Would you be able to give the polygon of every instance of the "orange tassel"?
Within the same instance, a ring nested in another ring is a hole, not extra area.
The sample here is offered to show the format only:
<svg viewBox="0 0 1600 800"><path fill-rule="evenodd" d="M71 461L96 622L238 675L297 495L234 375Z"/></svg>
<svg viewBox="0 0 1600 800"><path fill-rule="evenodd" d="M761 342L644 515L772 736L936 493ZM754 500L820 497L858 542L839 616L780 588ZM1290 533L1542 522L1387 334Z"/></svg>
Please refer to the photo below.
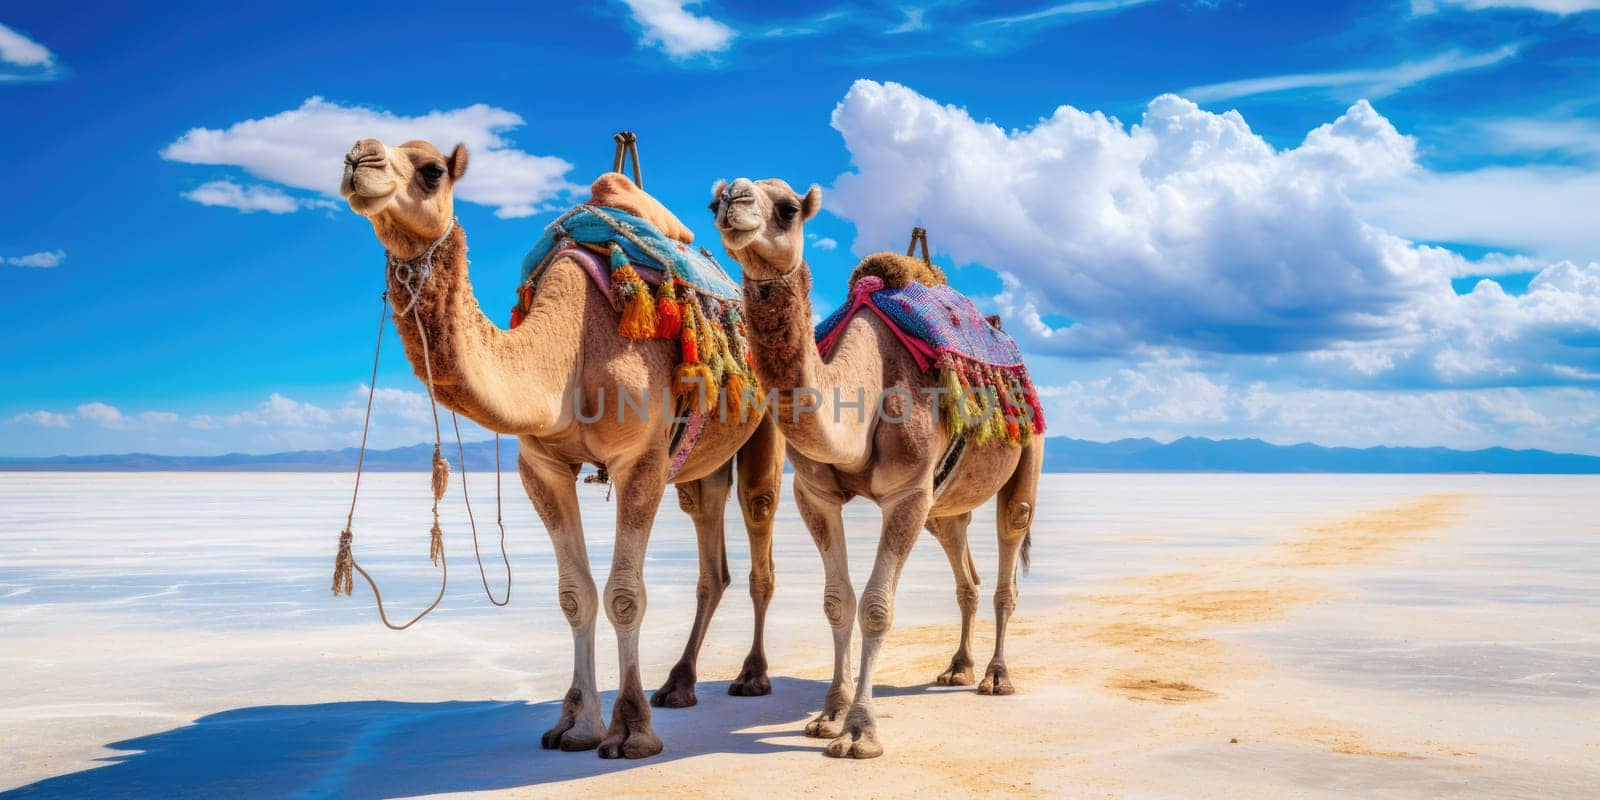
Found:
<svg viewBox="0 0 1600 800"><path fill-rule="evenodd" d="M681 342L682 346L682 361L687 364L697 364L699 361L697 339L696 332L692 326L685 326L682 330Z"/></svg>
<svg viewBox="0 0 1600 800"><path fill-rule="evenodd" d="M630 267L625 266L613 273L614 285L620 283L626 287L619 294L624 297L625 304L618 331L625 337L633 339L646 339L654 337L657 325L655 303L649 288Z"/></svg>
<svg viewBox="0 0 1600 800"><path fill-rule="evenodd" d="M670 284L663 282L661 295L657 302L655 337L669 339L678 337L682 329L682 317L679 305L669 289Z"/></svg>
<svg viewBox="0 0 1600 800"><path fill-rule="evenodd" d="M510 327L514 329L521 325L525 318L521 304L514 306L511 312L510 323Z"/></svg>

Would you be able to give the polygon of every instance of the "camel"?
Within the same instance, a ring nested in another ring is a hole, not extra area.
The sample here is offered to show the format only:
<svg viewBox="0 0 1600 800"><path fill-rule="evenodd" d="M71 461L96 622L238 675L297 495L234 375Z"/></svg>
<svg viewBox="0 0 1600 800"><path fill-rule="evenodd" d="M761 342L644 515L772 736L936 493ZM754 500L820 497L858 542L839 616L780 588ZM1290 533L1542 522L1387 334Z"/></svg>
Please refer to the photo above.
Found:
<svg viewBox="0 0 1600 800"><path fill-rule="evenodd" d="M820 210L821 192L815 185L802 197L781 180L739 180L714 187L711 207L726 251L742 266L746 314L756 372L773 401L770 407L786 442L799 511L822 554L826 577L822 604L833 634L835 671L821 713L805 727L808 736L831 739L824 751L832 757L871 758L884 752L877 735L872 695L874 668L893 620L896 586L905 560L921 528L926 527L942 545L954 571L963 621L958 648L938 683L964 686L972 682L971 633L978 600L977 576L966 546L971 511L994 497L998 500L999 576L994 595L997 642L976 692L992 696L1013 693L1004 655L1006 624L1018 600L1015 579L1019 556L1026 561L1042 456L1042 436L1018 448L1003 444L969 445L935 492L936 473L952 436L938 420L937 398L924 390L932 382L882 320L872 313L858 313L846 323L831 356L822 358L813 339L810 271L803 257L804 223ZM874 500L883 511L875 565L858 602L849 577L841 506L856 495ZM850 646L858 606L862 638L860 673L852 681ZM880 413L871 408L873 398L881 398ZM854 403L866 396L866 413Z"/></svg>
<svg viewBox="0 0 1600 800"><path fill-rule="evenodd" d="M574 672L557 724L541 737L545 749L597 750L602 758L651 756L662 751L640 683L638 637L647 604L642 572L647 541L669 476L668 413L653 402L646 413L604 413L584 424L575 419L574 397L581 397L586 420L596 415L592 404L600 392L661 397L678 361L674 341L626 339L618 331L619 313L575 259L566 256L551 264L524 319L513 330L502 329L483 315L469 281L465 232L453 215L453 187L466 173L469 152L460 144L447 156L428 142L414 141L395 146L364 138L346 156L340 191L353 211L367 218L392 259L386 286L395 306L394 322L418 378L430 380L439 403L493 431L519 437L519 476L551 539L559 563L558 600L574 635ZM752 550L751 594L756 616L754 643L730 694L761 695L770 692L763 642L765 613L772 594L771 534L784 454L777 430L768 419L708 415L704 430L675 477L681 506L692 517L700 550L696 616L683 656L653 700L657 706L693 705L696 659L714 610L729 582L723 527L724 507L737 471L738 495ZM576 487L577 472L585 462L604 465L615 484L617 509L615 551L602 605L618 639L622 678L609 727L603 724L593 662L595 629L600 600L589 566Z"/></svg>

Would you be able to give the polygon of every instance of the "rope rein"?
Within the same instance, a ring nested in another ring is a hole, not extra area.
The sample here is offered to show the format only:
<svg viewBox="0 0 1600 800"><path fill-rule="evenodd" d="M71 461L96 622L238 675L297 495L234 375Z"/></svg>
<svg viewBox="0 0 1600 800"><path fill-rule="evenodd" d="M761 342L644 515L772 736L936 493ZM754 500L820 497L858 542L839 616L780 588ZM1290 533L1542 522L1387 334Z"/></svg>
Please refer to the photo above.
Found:
<svg viewBox="0 0 1600 800"><path fill-rule="evenodd" d="M433 255L459 223L452 218L451 224L420 256L404 261L390 253L388 257L389 275L409 294L405 308L397 311L397 316L411 315L420 340L435 438L430 482L432 493L429 558L441 569L440 587L432 601L412 618L400 625L389 620L381 592L376 582L353 556L353 520L363 474L382 341L389 304L389 292L380 293L380 315L351 501L346 524L340 535L332 586L335 595L352 593L353 573L359 573L373 591L381 622L391 630L405 630L436 609L443 597L448 583L448 568L438 510L448 485L449 464L442 456L442 440L427 331L422 324L417 302L423 284L431 277ZM497 600L489 588L478 545L478 536L467 487L465 457L456 414L451 412L462 477L461 482L481 578L490 603L502 607L510 602L511 572L505 548L505 531L500 491L499 435L495 439L497 525L500 529L501 556L506 570L506 591L504 600Z"/></svg>

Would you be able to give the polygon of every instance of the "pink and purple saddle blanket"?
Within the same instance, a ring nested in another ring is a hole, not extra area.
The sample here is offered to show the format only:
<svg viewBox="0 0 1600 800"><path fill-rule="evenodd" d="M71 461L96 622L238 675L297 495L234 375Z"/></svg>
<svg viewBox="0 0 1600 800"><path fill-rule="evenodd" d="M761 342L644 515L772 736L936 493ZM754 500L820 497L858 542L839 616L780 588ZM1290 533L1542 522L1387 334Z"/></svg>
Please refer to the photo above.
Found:
<svg viewBox="0 0 1600 800"><path fill-rule="evenodd" d="M854 281L849 299L816 327L815 337L819 351L825 358L833 352L846 327L846 323L859 309L868 309L886 323L924 371L938 369L947 371L965 389L973 386L990 387L1003 394L1019 389L1031 411L1032 432L1042 435L1045 423L1035 390L1015 340L984 317L971 300L947 285L931 286L912 281L900 288L890 288L877 275L865 275ZM1012 405L1005 398L1001 405Z"/></svg>

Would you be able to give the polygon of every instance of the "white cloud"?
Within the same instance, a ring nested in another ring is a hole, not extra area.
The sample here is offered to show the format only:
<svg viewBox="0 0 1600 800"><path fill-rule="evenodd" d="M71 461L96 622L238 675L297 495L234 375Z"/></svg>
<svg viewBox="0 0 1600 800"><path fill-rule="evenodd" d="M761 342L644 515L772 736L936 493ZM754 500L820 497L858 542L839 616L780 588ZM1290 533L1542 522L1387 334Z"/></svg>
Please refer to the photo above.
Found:
<svg viewBox="0 0 1600 800"><path fill-rule="evenodd" d="M59 77L59 66L53 54L49 49L13 28L0 23L0 63L7 67L0 71L0 82L43 81Z"/></svg>
<svg viewBox="0 0 1600 800"><path fill-rule="evenodd" d="M1099 440L1149 436L1164 440L1191 435L1226 437L1248 435L1283 445L1309 441L1330 446L1444 446L1467 449L1504 445L1600 454L1600 391L1571 387L1498 388L1494 389L1370 391L1282 386L1260 381L1239 381L1186 368L1147 363L1040 389L1052 434Z"/></svg>
<svg viewBox="0 0 1600 800"><path fill-rule="evenodd" d="M516 149L505 135L526 122L516 113L482 104L406 117L389 111L339 104L313 96L299 107L259 119L245 120L221 129L193 128L161 151L165 159L187 163L238 167L256 177L282 186L319 193L327 198L337 199L342 157L358 139L375 138L392 143L424 138L446 150L461 142L473 152L469 169L454 193L461 200L495 207L501 217L520 217L536 213L540 205L577 188L565 179L573 165L557 157L535 155Z"/></svg>
<svg viewBox="0 0 1600 800"><path fill-rule="evenodd" d="M1431 241L1464 242L1523 252L1547 259L1585 259L1600 254L1600 226L1577 209L1600 208L1600 173L1588 168L1531 165L1514 167L1495 166L1460 172L1419 172L1377 190L1357 193L1365 216L1404 236Z"/></svg>
<svg viewBox="0 0 1600 800"><path fill-rule="evenodd" d="M633 18L643 29L642 43L658 46L671 57L682 58L725 50L737 34L731 27L710 17L697 15L688 10L689 6L699 5L699 0L623 0Z"/></svg>
<svg viewBox="0 0 1600 800"><path fill-rule="evenodd" d="M1026 347L1036 352L1069 355L1124 355L1162 351L1205 354L1213 360L1275 358L1280 370L1299 370L1305 379L1336 378L1352 386L1427 385L1461 387L1600 382L1600 266L1496 255L1472 261L1441 247L1419 246L1369 221L1369 206L1410 186L1441 178L1416 163L1417 146L1364 101L1309 133L1298 147L1278 151L1252 131L1237 111L1215 115L1171 94L1152 101L1138 124L1128 127L1102 114L1062 107L1030 129L1007 131L895 84L858 81L835 110L832 122L843 136L856 171L839 176L825 203L857 227L856 254L896 246L908 226L921 224L957 263L994 264L1005 289L995 300ZM1492 227L1536 239L1558 225L1577 226L1587 205L1530 204L1543 219L1526 219L1515 211L1516 196ZM1461 297L1450 286L1452 276L1539 272L1526 295L1509 296L1492 281ZM1072 324L1055 325L1046 311L1067 317Z"/></svg>
<svg viewBox="0 0 1600 800"><path fill-rule="evenodd" d="M76 416L84 420L106 426L112 426L121 424L126 420L119 409L106 403L96 401L79 405L76 409Z"/></svg>
<svg viewBox="0 0 1600 800"><path fill-rule="evenodd" d="M1561 15L1567 15L1600 9L1600 0L1412 0L1412 13L1419 16L1438 12L1440 6L1455 7L1470 11L1477 11L1493 9L1525 9Z"/></svg>
<svg viewBox="0 0 1600 800"><path fill-rule="evenodd" d="M205 183L182 195L187 199L205 205L231 208L247 213L259 211L275 214L285 214L309 207L335 207L332 202L325 200L297 198L273 187L257 184L243 185L227 180L216 180Z"/></svg>
<svg viewBox="0 0 1600 800"><path fill-rule="evenodd" d="M1055 5L1020 14L986 19L980 24L989 25L1004 25L1031 24L1069 18L1080 15L1120 10L1129 7L1147 4L1154 0L1078 0Z"/></svg>
<svg viewBox="0 0 1600 800"><path fill-rule="evenodd" d="M65 251L59 250L40 252L21 256L5 257L2 262L11 266L27 268L54 268L60 265L66 256Z"/></svg>
<svg viewBox="0 0 1600 800"><path fill-rule="evenodd" d="M1490 51L1474 54L1451 51L1420 61L1408 61L1391 67L1271 76L1215 83L1186 89L1180 94L1198 102L1209 102L1299 89L1334 89L1344 97L1377 99L1437 77L1492 66L1515 56L1519 49L1517 45L1505 45Z"/></svg>
<svg viewBox="0 0 1600 800"><path fill-rule="evenodd" d="M7 421L13 424L30 424L42 427L57 428L68 428L71 423L71 418L67 415L41 410L31 412L19 413Z"/></svg>
<svg viewBox="0 0 1600 800"><path fill-rule="evenodd" d="M892 35L927 30L928 26L925 18L927 9L914 7L907 7L902 9L903 19L900 23L886 30L885 33Z"/></svg>
<svg viewBox="0 0 1600 800"><path fill-rule="evenodd" d="M813 235L808 235L809 247L823 251L831 251L838 247L838 241L830 237L824 237Z"/></svg>
<svg viewBox="0 0 1600 800"><path fill-rule="evenodd" d="M359 442L366 401L366 387L357 386L329 407L273 393L261 402L244 410L185 414L159 410L128 412L102 401L85 402L66 412L39 410L17 413L4 421L13 427L7 434L7 450L47 455L74 453L150 452L191 455L210 455L231 452L259 453L301 449L333 449L353 446ZM381 387L375 395L370 442L372 447L387 448L432 441L434 428L425 392ZM467 419L460 422L465 442L489 438L492 434ZM453 437L447 410L441 409L441 426L446 436Z"/></svg>

